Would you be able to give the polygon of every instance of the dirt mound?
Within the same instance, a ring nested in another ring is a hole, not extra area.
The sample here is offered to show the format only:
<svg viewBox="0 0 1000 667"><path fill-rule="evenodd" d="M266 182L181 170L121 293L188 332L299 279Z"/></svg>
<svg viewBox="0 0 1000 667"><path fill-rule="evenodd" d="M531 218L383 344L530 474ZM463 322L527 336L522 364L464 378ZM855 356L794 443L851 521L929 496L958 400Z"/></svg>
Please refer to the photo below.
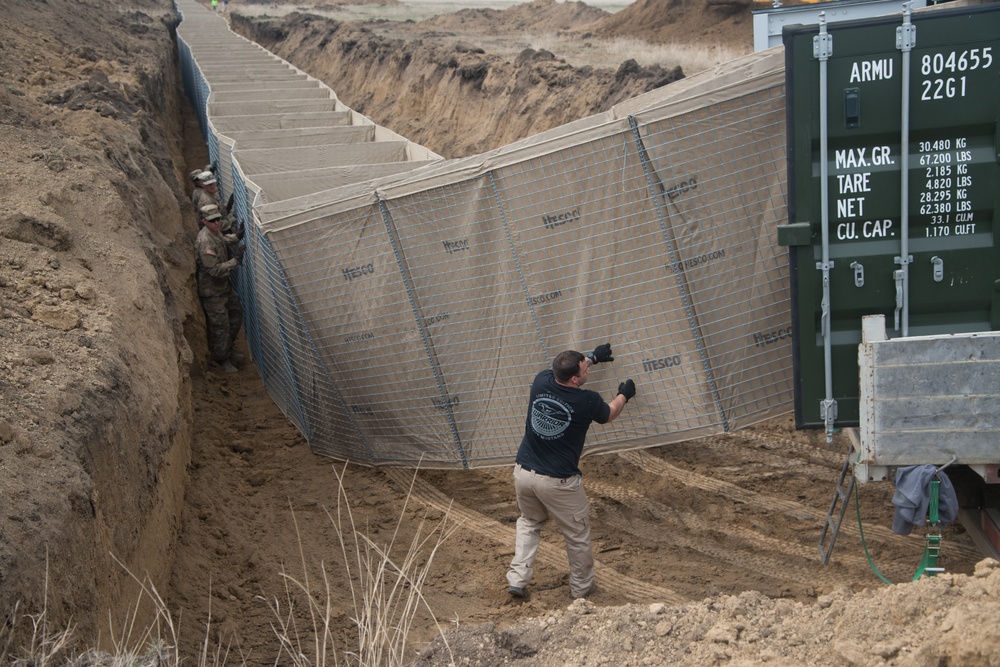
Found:
<svg viewBox="0 0 1000 667"><path fill-rule="evenodd" d="M231 376L207 368L203 321L193 287L193 225L185 175L208 160L195 115L181 102L170 0L133 0L123 11L105 0L51 0L8 4L0 14L0 336L0 614L20 600L24 614L47 608L53 628L75 623L83 646L109 636L108 612L119 622L135 599L135 588L113 556L157 585L180 624L183 657L195 661L204 638L227 645L248 665L273 665L278 652L270 601L285 607L283 572L305 567L315 583L344 568L327 509L337 506L335 463L310 453L303 437L271 401L252 365ZM959 526L946 530L941 563L950 574L882 590L861 548L865 547L892 580L905 581L921 556L922 539L891 534L891 488L867 484L857 509L866 534L846 522L831 566L819 566L815 541L845 455L842 437L829 444L816 432L798 432L784 418L738 433L660 448L584 459L582 463L591 504L599 590L589 601L570 604L562 542L546 530L530 598L516 605L506 594L503 575L512 553L516 508L509 469L419 472L348 466L345 487L360 530L394 554L417 534L420 523L462 522L438 552L422 591L435 616L417 615L406 654L415 657L442 625L458 628L451 640L457 665L817 664L998 665L996 565L983 564ZM575 69L540 48L524 52L515 64L454 42L396 42L349 26L300 17L258 28L261 39L332 86L347 104L442 154L477 152L593 112L658 82L632 65L601 73ZM330 622L343 652L357 635L348 585L334 579ZM441 663L437 644L424 653L423 664ZM301 608L294 620L305 630L309 622Z"/></svg>
<svg viewBox="0 0 1000 667"><path fill-rule="evenodd" d="M323 10L334 8L344 5L373 5L390 7L404 4L399 0L295 0L294 4L304 10L308 9ZM231 0L229 8L235 10L240 4L255 5L268 5L277 6L276 0Z"/></svg>
<svg viewBox="0 0 1000 667"><path fill-rule="evenodd" d="M464 9L454 13L445 14L418 22L423 26L439 29L481 33L506 34L515 34L519 32L554 33L584 26L604 19L610 15L604 11L581 2L560 2L556 0L534 0L533 2L520 4L501 10L488 8L478 9Z"/></svg>
<svg viewBox="0 0 1000 667"><path fill-rule="evenodd" d="M280 19L257 21L234 15L231 27L335 89L342 102L377 122L449 159L479 153L604 110L626 99L683 77L681 68L641 67L629 60L616 69L575 68L546 50L524 49L512 62L491 54L462 38L436 39L423 32L418 39L387 39L366 28L307 14L292 13ZM538 4L540 9L556 3Z"/></svg>
<svg viewBox="0 0 1000 667"><path fill-rule="evenodd" d="M190 439L190 351L183 329L192 309L190 274L193 264L180 212L186 203L173 161L179 135L178 80L170 30L175 17L167 1L137 0L123 9L98 0L13 3L0 12L0 299L0 603L4 617L20 599L22 612L37 613L47 592L49 621L57 626L73 621L85 637L106 629L109 609L123 610L129 575L112 557L163 586L168 578Z"/></svg>
<svg viewBox="0 0 1000 667"><path fill-rule="evenodd" d="M752 51L753 41L753 21L750 2L739 0L723 3L713 0L636 0L632 5L601 20L589 27L594 34L603 37L628 37L659 44L671 43L694 44L712 46L743 46Z"/></svg>
<svg viewBox="0 0 1000 667"><path fill-rule="evenodd" d="M716 665L721 664L787 666L816 665L983 666L1000 664L1000 630L994 621L1000 610L1000 563L984 559L972 577L951 575L923 579L910 585L856 593L841 588L811 604L772 599L752 591L735 596L714 597L678 607L659 604L601 608L584 599L535 619L526 619L501 630L492 624L448 632L448 649L439 638L423 652L415 667L517 665L521 667L550 667L597 664L631 667L647 665Z"/></svg>

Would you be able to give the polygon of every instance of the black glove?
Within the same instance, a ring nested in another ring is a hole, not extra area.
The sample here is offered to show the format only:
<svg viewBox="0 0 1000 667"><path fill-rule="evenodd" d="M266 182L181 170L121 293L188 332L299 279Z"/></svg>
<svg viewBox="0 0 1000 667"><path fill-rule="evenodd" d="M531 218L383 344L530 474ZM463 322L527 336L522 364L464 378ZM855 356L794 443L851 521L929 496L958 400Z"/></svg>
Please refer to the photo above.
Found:
<svg viewBox="0 0 1000 667"><path fill-rule="evenodd" d="M610 362L614 360L610 343L606 343L596 347L588 356L594 363Z"/></svg>
<svg viewBox="0 0 1000 667"><path fill-rule="evenodd" d="M246 249L242 244L236 247L233 251L233 258L236 259L237 263L241 265Z"/></svg>
<svg viewBox="0 0 1000 667"><path fill-rule="evenodd" d="M235 235L238 240L242 240L244 238L245 234L245 230L242 225L237 228Z"/></svg>
<svg viewBox="0 0 1000 667"><path fill-rule="evenodd" d="M630 378L625 381L620 383L618 387L618 394L625 396L626 402L636 395L636 389L634 381Z"/></svg>
<svg viewBox="0 0 1000 667"><path fill-rule="evenodd" d="M226 213L228 214L232 209L233 204L234 200L234 193L229 196L229 197L227 201L226 208Z"/></svg>

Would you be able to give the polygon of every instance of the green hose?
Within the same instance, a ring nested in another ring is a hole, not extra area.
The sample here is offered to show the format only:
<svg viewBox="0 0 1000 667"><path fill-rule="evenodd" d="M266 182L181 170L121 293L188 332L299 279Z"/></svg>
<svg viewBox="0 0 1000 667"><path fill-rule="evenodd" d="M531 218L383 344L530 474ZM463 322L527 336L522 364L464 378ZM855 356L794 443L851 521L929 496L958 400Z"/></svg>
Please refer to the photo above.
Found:
<svg viewBox="0 0 1000 667"><path fill-rule="evenodd" d="M883 582L889 585L895 584L885 577L878 569L869 553L864 535L860 511L859 494L857 486L854 487L856 511L859 529L863 549L871 569ZM928 564L928 559L929 553L928 544L925 543L925 546L921 561L916 572L910 581L917 581L923 574Z"/></svg>

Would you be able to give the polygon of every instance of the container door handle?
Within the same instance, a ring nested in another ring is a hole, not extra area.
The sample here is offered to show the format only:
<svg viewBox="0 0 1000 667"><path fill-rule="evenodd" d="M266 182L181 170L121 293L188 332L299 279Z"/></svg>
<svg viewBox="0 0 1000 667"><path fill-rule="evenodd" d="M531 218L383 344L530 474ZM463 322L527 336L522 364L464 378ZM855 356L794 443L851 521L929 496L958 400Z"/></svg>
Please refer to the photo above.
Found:
<svg viewBox="0 0 1000 667"><path fill-rule="evenodd" d="M856 261L850 264L850 266L854 271L854 282L856 287L863 287L864 283L864 268L862 264Z"/></svg>
<svg viewBox="0 0 1000 667"><path fill-rule="evenodd" d="M896 300L896 307L894 313L894 322L895 330L900 330L900 313L903 307L903 285L904 271L900 269L893 271L893 277L895 282Z"/></svg>

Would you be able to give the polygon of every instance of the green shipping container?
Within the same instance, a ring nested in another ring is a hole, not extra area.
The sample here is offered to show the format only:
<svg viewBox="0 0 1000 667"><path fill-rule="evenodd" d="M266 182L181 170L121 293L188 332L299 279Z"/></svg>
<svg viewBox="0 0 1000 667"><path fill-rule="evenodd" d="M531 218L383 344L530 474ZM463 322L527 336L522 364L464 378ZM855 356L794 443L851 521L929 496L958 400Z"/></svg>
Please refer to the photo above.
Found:
<svg viewBox="0 0 1000 667"><path fill-rule="evenodd" d="M1000 180L997 125L1000 112L1000 4L949 9L946 5L923 11L875 19L785 28L789 181L789 224L779 227L778 242L789 247L791 265L796 424L800 427L856 426L859 419L858 345L861 341L861 317L883 313L891 337L998 330L1000 326L1000 254L994 232Z"/></svg>

